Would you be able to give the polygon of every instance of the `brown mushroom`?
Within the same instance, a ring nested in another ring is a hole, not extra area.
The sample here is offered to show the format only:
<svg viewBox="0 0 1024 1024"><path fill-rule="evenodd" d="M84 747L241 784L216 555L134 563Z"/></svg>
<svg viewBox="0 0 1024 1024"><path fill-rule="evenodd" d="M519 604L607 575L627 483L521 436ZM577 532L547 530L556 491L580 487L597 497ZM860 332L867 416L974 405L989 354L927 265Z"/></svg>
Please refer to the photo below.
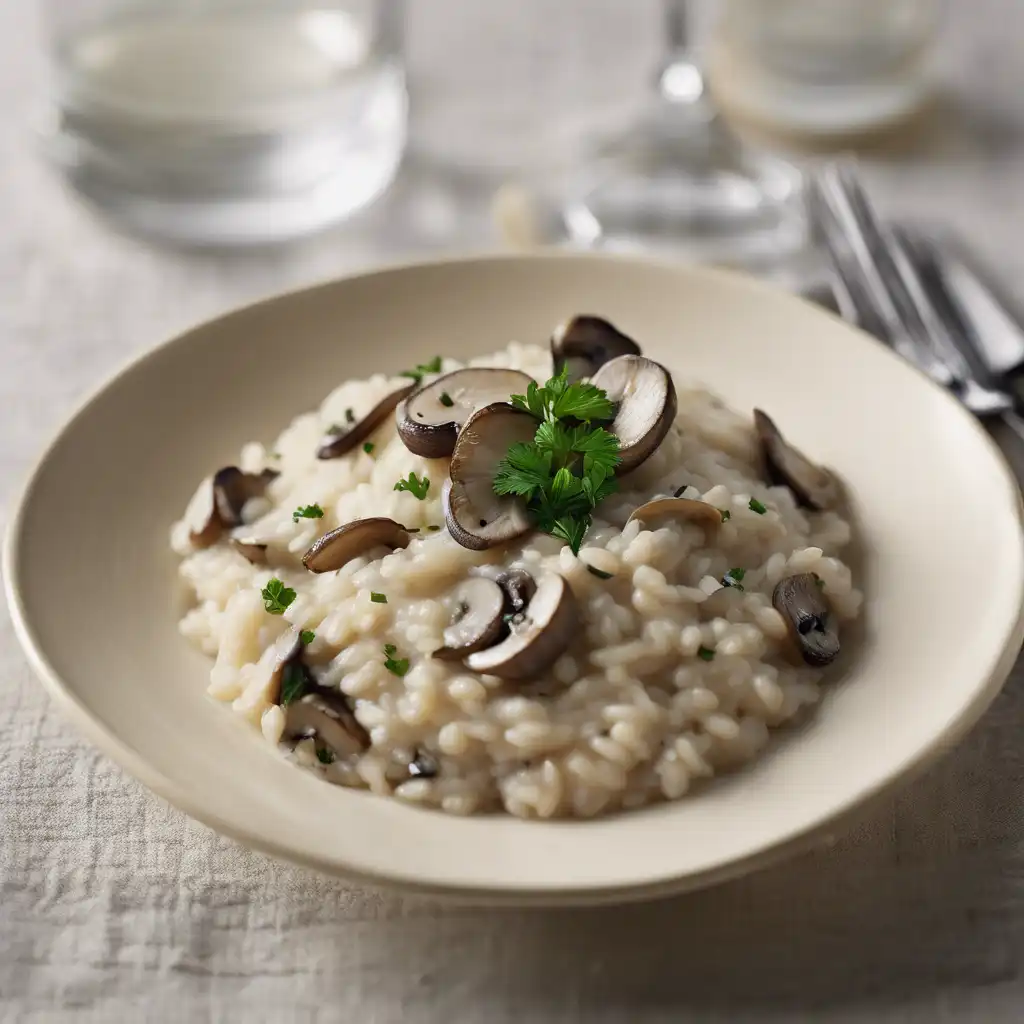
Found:
<svg viewBox="0 0 1024 1024"><path fill-rule="evenodd" d="M759 408L753 412L755 428L760 445L767 477L772 484L788 486L799 504L817 510L824 510L835 506L839 500L839 486L835 477L827 470L811 462L797 449L788 443L772 419Z"/></svg>
<svg viewBox="0 0 1024 1024"><path fill-rule="evenodd" d="M257 565L266 565L268 544L249 536L232 535L230 542L232 547L252 564Z"/></svg>
<svg viewBox="0 0 1024 1024"><path fill-rule="evenodd" d="M504 593L506 610L512 614L518 614L524 611L535 593L537 588L535 580L525 569L513 568L502 571L495 577L495 581Z"/></svg>
<svg viewBox="0 0 1024 1024"><path fill-rule="evenodd" d="M205 483L193 506L189 511L190 542L198 548L208 547L217 542L225 529L230 529L241 525L243 510L248 501L263 496L269 483L279 475L276 471L267 469L257 474L246 473L232 465L219 470Z"/></svg>
<svg viewBox="0 0 1024 1024"><path fill-rule="evenodd" d="M433 652L433 657L444 660L458 660L497 641L504 629L503 615L505 604L505 593L497 583L484 577L473 577L464 581L454 589L452 596L455 607L453 621L443 632L444 646Z"/></svg>
<svg viewBox="0 0 1024 1024"><path fill-rule="evenodd" d="M627 522L637 520L645 524L661 518L668 518L692 522L708 529L716 530L723 522L722 512L711 504L700 500L670 497L654 498L640 506L632 512Z"/></svg>
<svg viewBox="0 0 1024 1024"><path fill-rule="evenodd" d="M840 652L840 643L832 612L817 576L811 572L783 578L773 590L772 604L785 620L788 630L804 661L809 665L820 667L830 664Z"/></svg>
<svg viewBox="0 0 1024 1024"><path fill-rule="evenodd" d="M606 320L592 315L576 315L556 328L551 337L550 342L554 371L557 376L565 367L570 381L576 381L592 375L602 366L614 358L624 355L641 355L638 344Z"/></svg>
<svg viewBox="0 0 1024 1024"><path fill-rule="evenodd" d="M511 444L532 441L538 423L530 414L503 403L494 403L474 412L460 432L450 463L450 483L445 484L443 499L446 523L453 538L464 547L479 551L510 541L530 530L533 524L524 502L516 496L499 496L494 492L493 483L499 462L504 458Z"/></svg>
<svg viewBox="0 0 1024 1024"><path fill-rule="evenodd" d="M297 740L312 737L338 760L346 760L357 756L370 747L371 740L366 730L358 721L342 692L313 684L312 689L286 706L285 715L284 739Z"/></svg>
<svg viewBox="0 0 1024 1024"><path fill-rule="evenodd" d="M526 610L510 620L508 637L500 643L472 654L464 659L464 664L471 670L509 680L531 679L546 670L567 649L577 630L579 617L577 603L572 591L562 576L548 571L537 581L537 589Z"/></svg>
<svg viewBox="0 0 1024 1024"><path fill-rule="evenodd" d="M415 454L428 458L443 458L452 454L459 431L475 410L495 402L507 402L511 394L524 393L533 379L526 374L513 369L472 367L455 371L437 378L421 387L400 404L396 414L398 433L405 446Z"/></svg>
<svg viewBox="0 0 1024 1024"><path fill-rule="evenodd" d="M282 698L282 688L288 671L297 671L302 674L304 680L308 680L308 671L302 663L302 654L304 647L301 638L301 630L297 627L291 627L279 638L275 645L275 660L268 691L269 698L272 703L280 703Z"/></svg>
<svg viewBox="0 0 1024 1024"><path fill-rule="evenodd" d="M670 373L663 366L643 356L625 355L611 360L599 369L592 379L592 383L606 392L609 399L617 405L616 415L608 429L619 439L620 447L618 473L626 473L636 468L656 450L674 422L677 409L676 391Z"/></svg>
<svg viewBox="0 0 1024 1024"><path fill-rule="evenodd" d="M321 573L339 569L352 559L366 554L376 547L403 548L408 546L411 536L405 527L390 518L376 517L357 520L342 526L322 536L307 550L302 559L303 564L310 572Z"/></svg>
<svg viewBox="0 0 1024 1024"><path fill-rule="evenodd" d="M368 412L350 424L339 424L331 428L321 440L317 449L317 458L323 460L335 459L348 453L373 433L393 411L416 387L415 382L402 386L385 396Z"/></svg>

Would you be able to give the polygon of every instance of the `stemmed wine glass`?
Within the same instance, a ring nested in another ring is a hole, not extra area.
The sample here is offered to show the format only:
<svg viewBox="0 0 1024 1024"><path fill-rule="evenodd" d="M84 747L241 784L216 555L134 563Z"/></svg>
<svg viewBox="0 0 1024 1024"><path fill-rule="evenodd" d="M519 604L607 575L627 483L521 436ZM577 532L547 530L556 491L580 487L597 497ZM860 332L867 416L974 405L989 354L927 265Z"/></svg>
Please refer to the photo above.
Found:
<svg viewBox="0 0 1024 1024"><path fill-rule="evenodd" d="M802 249L808 239L800 173L783 159L755 150L733 133L717 112L690 44L690 0L663 0L666 47L648 109L626 128L597 140L581 169L570 176L556 205L568 241L582 246L615 249L668 250L697 260L752 266L778 261Z"/></svg>

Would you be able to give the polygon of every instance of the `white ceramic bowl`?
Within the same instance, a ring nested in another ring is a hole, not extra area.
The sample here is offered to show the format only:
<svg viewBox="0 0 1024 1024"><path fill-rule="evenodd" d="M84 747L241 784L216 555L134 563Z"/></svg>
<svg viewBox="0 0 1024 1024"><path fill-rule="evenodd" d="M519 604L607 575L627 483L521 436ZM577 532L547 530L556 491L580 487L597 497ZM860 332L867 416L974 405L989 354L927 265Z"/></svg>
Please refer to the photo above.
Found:
<svg viewBox="0 0 1024 1024"><path fill-rule="evenodd" d="M156 349L117 375L75 415L47 450L32 477L6 538L3 573L17 631L32 664L55 700L91 740L155 791L199 820L254 847L338 875L493 902L584 903L648 896L703 885L772 861L829 833L873 798L920 769L961 736L995 696L1021 645L1024 560L1018 487L986 433L951 399L875 342L812 306L735 275L631 259L557 254L473 259L383 270L263 302L206 324ZM684 800L588 822L528 823L505 815L461 819L329 785L277 758L261 738L204 695L209 665L177 633L175 559L168 549L168 528L202 475L234 458L244 440L271 437L297 412L313 407L341 379L409 365L438 350L460 356L500 349L511 339L542 341L560 318L584 310L612 318L684 381L704 382L740 410L759 405L783 417L791 437L813 438L813 453L844 476L863 532L867 627L845 678L833 685L807 727L777 735L766 758Z"/></svg>

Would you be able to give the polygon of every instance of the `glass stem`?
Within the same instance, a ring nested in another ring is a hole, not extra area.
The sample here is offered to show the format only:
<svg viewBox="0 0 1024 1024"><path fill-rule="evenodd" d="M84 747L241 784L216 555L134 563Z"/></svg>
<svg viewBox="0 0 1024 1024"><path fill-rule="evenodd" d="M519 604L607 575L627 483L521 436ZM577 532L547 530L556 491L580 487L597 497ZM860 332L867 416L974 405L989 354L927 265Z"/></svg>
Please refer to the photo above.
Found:
<svg viewBox="0 0 1024 1024"><path fill-rule="evenodd" d="M705 92L704 78L694 58L690 40L690 0L662 0L663 6L665 46L664 54L657 76L657 89L662 99L672 104L695 106L704 98Z"/></svg>

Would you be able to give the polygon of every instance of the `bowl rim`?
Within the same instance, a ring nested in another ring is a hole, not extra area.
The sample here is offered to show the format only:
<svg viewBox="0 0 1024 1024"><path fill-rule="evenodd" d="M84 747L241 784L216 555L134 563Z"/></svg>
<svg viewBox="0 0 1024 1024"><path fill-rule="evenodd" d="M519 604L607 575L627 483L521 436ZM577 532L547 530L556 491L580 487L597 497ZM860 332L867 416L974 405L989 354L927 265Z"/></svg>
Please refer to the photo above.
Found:
<svg viewBox="0 0 1024 1024"><path fill-rule="evenodd" d="M969 732L998 694L1018 658L1024 639L1024 577L1018 585L1018 613L993 661L984 669L971 701L928 744L907 755L874 785L865 787L829 812L743 855L699 871L633 884L548 889L514 882L506 886L445 884L417 879L413 873L363 870L331 862L236 826L203 807L183 787L157 769L88 711L50 662L29 619L21 587L21 544L32 496L52 452L86 412L120 380L201 327L211 327L234 316L351 281L422 269L497 262L611 262L683 273L753 294L778 296L779 289L766 282L726 268L690 265L658 255L545 250L525 253L493 252L448 255L444 257L393 261L275 293L194 322L121 363L80 400L43 445L14 499L0 554L0 572L14 632L30 666L61 713L87 740L159 797L206 826L250 848L305 868L360 884L443 898L464 904L495 906L573 906L613 904L659 898L707 887L771 865L834 839L834 833L860 818L895 789L919 777ZM940 392L951 414L966 419L978 440L993 454L1003 483L1014 496L1013 510L1024 544L1024 498L1018 481L999 446L971 413L953 396L871 336L843 320L844 325L912 371L932 390ZM840 319L828 310L814 305L816 313ZM797 295L789 295L793 302L815 305ZM543 829L544 822L529 822L531 828Z"/></svg>

